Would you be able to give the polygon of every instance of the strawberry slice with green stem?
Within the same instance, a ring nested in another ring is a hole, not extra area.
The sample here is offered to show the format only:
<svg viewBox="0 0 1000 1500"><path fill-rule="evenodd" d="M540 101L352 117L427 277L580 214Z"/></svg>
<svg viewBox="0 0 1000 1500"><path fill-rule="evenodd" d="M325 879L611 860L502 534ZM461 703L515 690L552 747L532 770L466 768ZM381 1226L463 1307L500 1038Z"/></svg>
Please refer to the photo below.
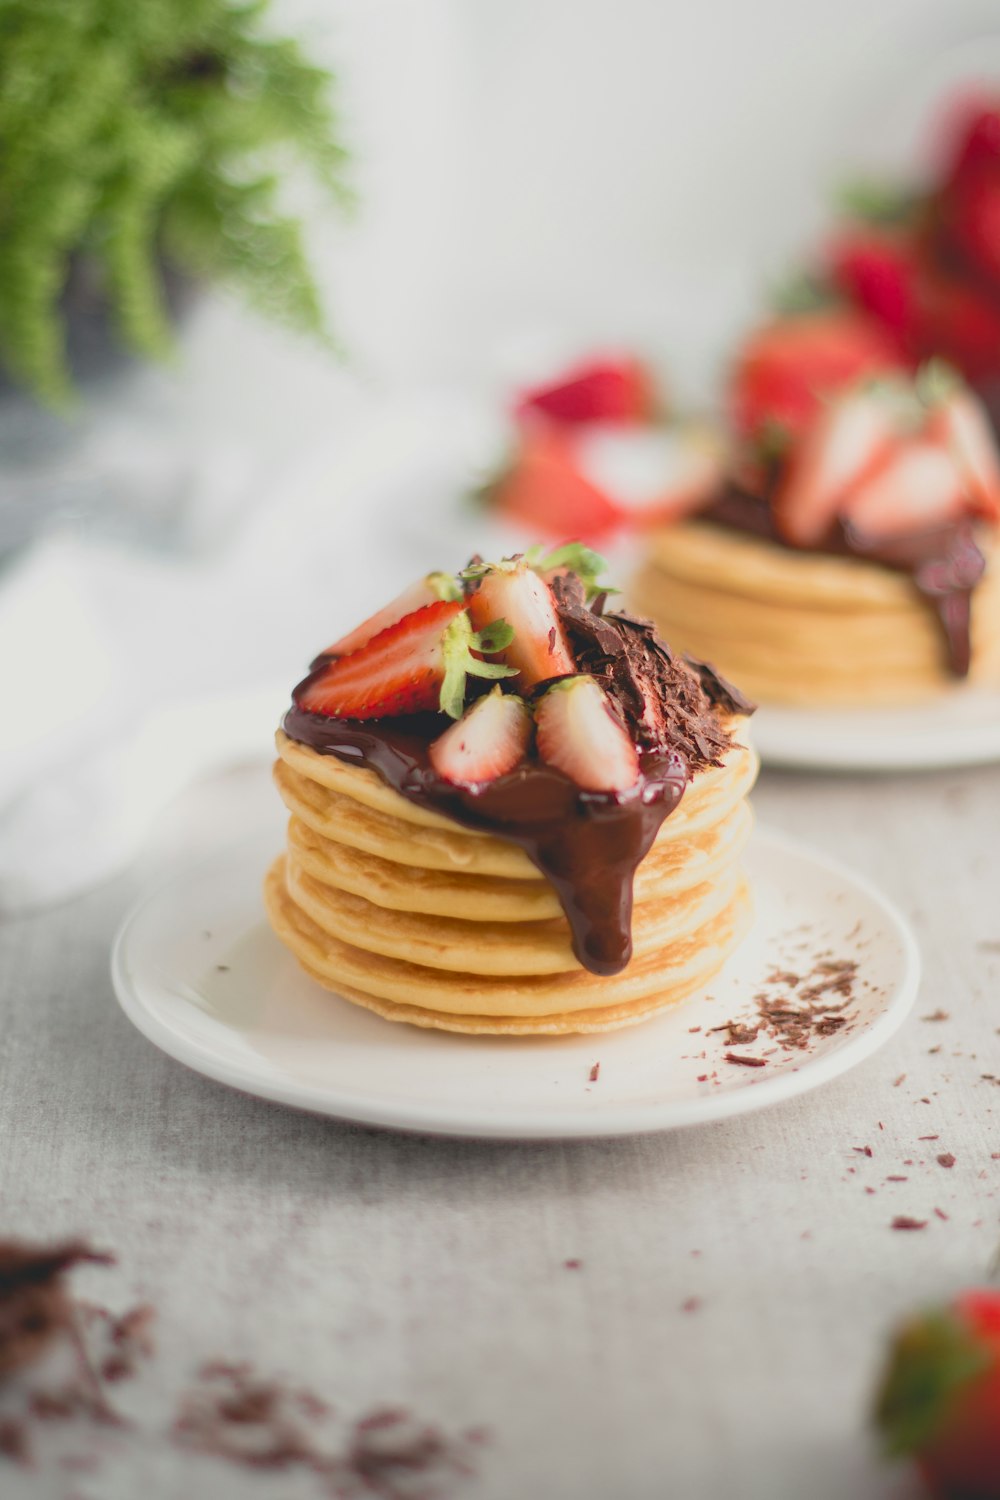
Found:
<svg viewBox="0 0 1000 1500"><path fill-rule="evenodd" d="M979 514L992 521L1000 520L1000 457L987 414L982 404L963 383L933 361L928 373L932 386L928 393L930 411L926 428L927 434L949 451L963 476L972 505Z"/></svg>
<svg viewBox="0 0 1000 1500"><path fill-rule="evenodd" d="M475 786L486 784L515 769L525 757L532 733L533 721L530 711L521 698L511 693L503 693L498 685L472 704L458 721L449 727L430 747L429 756L432 767L445 780L452 783Z"/></svg>
<svg viewBox="0 0 1000 1500"><path fill-rule="evenodd" d="M422 607L380 632L358 650L323 663L293 691L294 702L303 711L338 718L372 719L439 710L456 719L463 713L468 675L492 680L514 675L512 667L481 659L508 647L514 635L506 621L493 619L477 632L462 601L438 601Z"/></svg>
<svg viewBox="0 0 1000 1500"><path fill-rule="evenodd" d="M550 586L523 555L494 564L473 565L460 576L473 587L467 603L474 627L484 631L491 621L502 620L510 625L513 635L502 651L503 662L519 674L518 687L524 691L545 680L574 673L576 666L559 618Z"/></svg>

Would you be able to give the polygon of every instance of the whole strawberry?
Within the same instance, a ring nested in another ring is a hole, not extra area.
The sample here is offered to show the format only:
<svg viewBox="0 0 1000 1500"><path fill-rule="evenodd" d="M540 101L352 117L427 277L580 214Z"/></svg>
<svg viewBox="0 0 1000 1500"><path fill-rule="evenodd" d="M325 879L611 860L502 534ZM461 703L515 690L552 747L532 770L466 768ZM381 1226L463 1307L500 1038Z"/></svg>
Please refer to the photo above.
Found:
<svg viewBox="0 0 1000 1500"><path fill-rule="evenodd" d="M964 1292L950 1306L925 1313L903 1326L895 1338L877 1397L875 1419L891 1454L913 1457L933 1494L943 1500L997 1500L1000 1495L1000 1291L984 1289Z"/></svg>

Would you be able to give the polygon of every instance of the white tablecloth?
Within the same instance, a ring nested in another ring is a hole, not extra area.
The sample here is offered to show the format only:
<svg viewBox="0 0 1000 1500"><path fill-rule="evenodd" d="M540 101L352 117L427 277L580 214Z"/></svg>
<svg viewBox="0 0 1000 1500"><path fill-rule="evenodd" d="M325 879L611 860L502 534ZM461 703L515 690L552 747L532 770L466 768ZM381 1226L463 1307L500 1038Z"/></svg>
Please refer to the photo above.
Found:
<svg viewBox="0 0 1000 1500"><path fill-rule="evenodd" d="M887 1328L905 1311L984 1278L1000 1236L1000 1088L980 1075L1000 1072L996 879L1000 770L848 780L765 773L754 797L760 816L869 872L916 923L927 970L914 1018L878 1057L818 1093L745 1119L670 1135L580 1144L484 1145L405 1138L303 1116L235 1095L158 1054L118 1012L108 980L108 942L128 903L179 860L236 835L271 790L264 766L217 776L186 793L161 820L138 868L82 900L0 926L0 1200L4 1228L42 1237L82 1231L120 1254L120 1270L80 1272L78 1288L117 1306L148 1297L160 1308L160 1353L140 1388L151 1427L165 1426L172 1395L206 1356L247 1356L264 1372L291 1372L349 1413L397 1401L452 1430L482 1422L494 1435L480 1457L481 1479L456 1490L480 1500L543 1496L550 1500L873 1499L916 1495L906 1477L881 1465L865 1425ZM75 1478L70 1492L27 1478L22 1493L158 1500L193 1493L284 1500L301 1492L288 1477L245 1473L179 1453L163 1436L107 1458L98 1476ZM923 1232L892 1232L894 1214L930 1219ZM944 1150L957 1157L950 1171L934 1160ZM920 1019L943 1008L947 1021Z"/></svg>

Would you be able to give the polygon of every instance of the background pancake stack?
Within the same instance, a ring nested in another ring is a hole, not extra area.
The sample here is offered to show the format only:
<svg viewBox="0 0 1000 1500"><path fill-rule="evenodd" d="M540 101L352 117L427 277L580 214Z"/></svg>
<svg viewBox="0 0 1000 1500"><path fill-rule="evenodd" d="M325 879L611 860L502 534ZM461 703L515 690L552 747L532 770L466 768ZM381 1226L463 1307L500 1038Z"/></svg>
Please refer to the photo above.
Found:
<svg viewBox="0 0 1000 1500"><path fill-rule="evenodd" d="M273 928L310 975L328 988L391 1019L454 1031L493 1033L563 1033L600 1031L630 1024L694 991L718 970L750 925L750 901L739 863L753 820L746 798L757 772L757 758L744 739L745 720L730 721L736 742L722 766L697 773L636 873L633 927L634 957L623 971L607 978L585 971L572 953L569 928L553 889L517 845L477 832L410 803L370 771L318 753L278 733L275 782L291 814L286 853L273 864L266 881L266 901Z"/></svg>
<svg viewBox="0 0 1000 1500"><path fill-rule="evenodd" d="M629 590L633 607L655 619L659 631L678 648L711 661L752 696L766 702L817 705L910 703L933 697L956 683L948 673L943 631L931 604L919 595L910 577L869 561L780 548L773 543L694 520L665 528L650 537L646 562ZM973 595L971 682L1000 682L1000 573L985 542L980 539L988 570Z"/></svg>

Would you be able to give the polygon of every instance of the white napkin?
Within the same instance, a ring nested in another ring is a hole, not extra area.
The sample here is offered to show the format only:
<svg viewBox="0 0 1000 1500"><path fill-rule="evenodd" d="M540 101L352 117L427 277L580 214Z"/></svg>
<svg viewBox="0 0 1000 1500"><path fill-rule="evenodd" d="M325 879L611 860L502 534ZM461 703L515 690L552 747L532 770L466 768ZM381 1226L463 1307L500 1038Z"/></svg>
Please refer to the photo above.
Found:
<svg viewBox="0 0 1000 1500"><path fill-rule="evenodd" d="M189 780L210 769L248 757L266 757L291 688L315 651L425 571L463 558L483 537L482 521L459 504L482 442L484 411L475 401L452 394L428 393L380 403L355 419L350 437L314 448L283 474L264 477L263 492L247 496L248 522L222 555L194 562L157 559L67 533L47 538L16 570L0 579L0 911L25 910L74 896L114 874L134 858L157 815Z"/></svg>

